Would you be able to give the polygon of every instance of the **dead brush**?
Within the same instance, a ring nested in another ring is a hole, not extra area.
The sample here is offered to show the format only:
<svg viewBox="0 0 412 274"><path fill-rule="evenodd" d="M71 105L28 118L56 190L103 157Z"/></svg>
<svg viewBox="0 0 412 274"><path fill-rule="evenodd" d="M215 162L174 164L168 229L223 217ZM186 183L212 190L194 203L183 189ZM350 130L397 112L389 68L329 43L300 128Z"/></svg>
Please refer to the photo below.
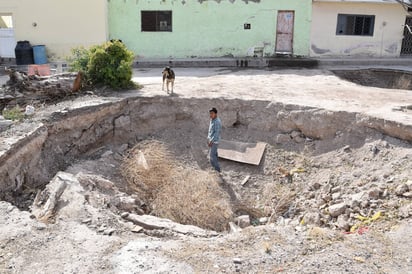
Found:
<svg viewBox="0 0 412 274"><path fill-rule="evenodd" d="M158 141L143 141L132 148L124 160L121 167L123 177L124 177L128 184L128 187L133 191L138 193L140 197L150 203L154 198L160 189L168 180L172 175L176 162L175 162L164 144Z"/></svg>
<svg viewBox="0 0 412 274"><path fill-rule="evenodd" d="M296 193L289 185L285 185L277 183L271 183L266 186L263 192L263 200L265 207L266 214L270 216L269 221L270 222L274 221L277 217L285 214L290 208L292 204L295 199Z"/></svg>
<svg viewBox="0 0 412 274"><path fill-rule="evenodd" d="M229 196L220 189L217 176L209 172L198 170L191 168L185 169L179 168L174 170L174 174L157 195L153 203L153 214L167 218L185 224L190 224L209 229L220 231L225 230L228 223L233 217L233 213L229 201Z"/></svg>
<svg viewBox="0 0 412 274"><path fill-rule="evenodd" d="M225 229L228 222L233 218L233 214L227 193L221 190L218 178L216 174L209 172L186 167L175 159L171 155L167 148L163 143L156 141L148 141L137 144L134 148L130 150L129 154L125 159L122 166L122 175L126 180L131 190L135 191L149 206L153 215L171 219L179 223L195 225L203 228L221 231Z"/></svg>

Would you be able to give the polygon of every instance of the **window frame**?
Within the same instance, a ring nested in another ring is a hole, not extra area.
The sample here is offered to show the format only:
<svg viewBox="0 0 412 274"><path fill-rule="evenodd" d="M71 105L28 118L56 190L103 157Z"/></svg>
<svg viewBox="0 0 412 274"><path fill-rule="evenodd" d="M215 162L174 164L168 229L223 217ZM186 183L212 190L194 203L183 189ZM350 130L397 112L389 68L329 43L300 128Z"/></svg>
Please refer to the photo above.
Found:
<svg viewBox="0 0 412 274"><path fill-rule="evenodd" d="M172 10L141 10L141 32L172 32L173 30L173 23L172 25L173 19L172 21L173 15ZM161 22L166 22L166 24L165 24Z"/></svg>
<svg viewBox="0 0 412 274"><path fill-rule="evenodd" d="M376 15L356 14L338 14L337 17L336 31L336 35L341 36L374 36L375 22ZM362 20L362 26L360 30L356 29L358 25L360 20ZM369 24L368 31L365 31L365 24ZM351 28L353 29L350 32L347 30ZM367 21L369 18L369 23Z"/></svg>

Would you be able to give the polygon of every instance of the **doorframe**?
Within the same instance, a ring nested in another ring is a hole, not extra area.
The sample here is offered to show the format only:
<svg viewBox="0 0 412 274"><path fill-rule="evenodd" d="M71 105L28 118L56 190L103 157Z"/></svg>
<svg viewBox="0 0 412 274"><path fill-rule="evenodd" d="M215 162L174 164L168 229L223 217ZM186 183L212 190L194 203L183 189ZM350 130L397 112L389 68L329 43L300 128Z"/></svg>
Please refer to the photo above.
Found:
<svg viewBox="0 0 412 274"><path fill-rule="evenodd" d="M294 10L277 10L276 19L275 39L275 55L293 55L294 37L295 23L295 19L296 11ZM278 34L277 36L278 30L278 24L279 12L292 12L293 14L293 26L292 31L291 48L291 52L278 52L277 50Z"/></svg>
<svg viewBox="0 0 412 274"><path fill-rule="evenodd" d="M11 12L0 12L0 16L10 16L12 21L12 28L8 28L6 29L11 29L13 34L13 39L14 43L13 48L16 46L16 42L15 29L14 14ZM8 57L0 56L1 59L11 59L15 58L15 55L14 57L6 56ZM13 54L14 55L14 52Z"/></svg>
<svg viewBox="0 0 412 274"><path fill-rule="evenodd" d="M409 19L412 20L412 16L408 15L406 16L405 17L405 21L404 26L403 33L402 33L403 37L401 43L400 56L401 57L412 57L412 52L408 54L409 53L402 53L403 45L405 37L405 35L403 35L404 34L407 29L406 25L406 21ZM409 26L412 30L412 25L410 26ZM412 36L412 33L409 34Z"/></svg>

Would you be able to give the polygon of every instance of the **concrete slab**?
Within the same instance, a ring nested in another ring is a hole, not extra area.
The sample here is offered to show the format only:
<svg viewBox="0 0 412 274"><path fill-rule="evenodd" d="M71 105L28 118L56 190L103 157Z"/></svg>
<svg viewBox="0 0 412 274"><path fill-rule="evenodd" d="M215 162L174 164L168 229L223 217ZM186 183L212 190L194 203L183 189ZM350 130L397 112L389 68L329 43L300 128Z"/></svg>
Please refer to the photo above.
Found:
<svg viewBox="0 0 412 274"><path fill-rule="evenodd" d="M255 143L246 143L224 140L220 140L219 144L218 153L218 157L238 162L250 164L255 165L259 165L265 149L266 143L261 142Z"/></svg>

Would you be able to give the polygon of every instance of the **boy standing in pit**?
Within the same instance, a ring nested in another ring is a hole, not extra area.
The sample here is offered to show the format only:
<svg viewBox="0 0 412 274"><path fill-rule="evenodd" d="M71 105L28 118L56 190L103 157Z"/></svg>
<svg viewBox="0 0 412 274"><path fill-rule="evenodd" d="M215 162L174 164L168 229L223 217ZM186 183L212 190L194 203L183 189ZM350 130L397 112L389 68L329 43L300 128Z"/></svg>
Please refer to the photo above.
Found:
<svg viewBox="0 0 412 274"><path fill-rule="evenodd" d="M218 146L220 138L221 127L222 127L220 118L218 117L217 116L217 109L213 107L213 108L209 110L210 117L210 121L207 140L208 138L208 145L210 149L209 152L210 162L212 166L216 171L220 173L221 171L218 161Z"/></svg>

